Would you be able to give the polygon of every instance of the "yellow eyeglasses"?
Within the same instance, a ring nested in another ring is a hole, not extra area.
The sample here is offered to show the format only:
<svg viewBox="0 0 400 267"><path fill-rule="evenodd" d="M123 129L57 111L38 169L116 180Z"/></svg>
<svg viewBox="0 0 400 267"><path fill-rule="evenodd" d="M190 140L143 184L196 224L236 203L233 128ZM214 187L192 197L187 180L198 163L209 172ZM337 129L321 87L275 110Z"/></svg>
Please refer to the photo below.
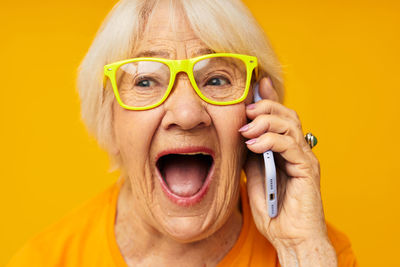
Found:
<svg viewBox="0 0 400 267"><path fill-rule="evenodd" d="M136 58L120 61L110 64L104 66L104 87L108 78L110 79L115 96L118 102L123 108L131 110L145 110L157 107L165 101L170 93L173 87L177 73L184 72L188 75L190 81L193 88L201 99L208 103L216 105L230 105L238 103L244 100L247 96L251 81L252 74L254 70L257 79L257 58L252 56L238 54L224 53L216 53L183 60L172 60L160 58Z"/></svg>

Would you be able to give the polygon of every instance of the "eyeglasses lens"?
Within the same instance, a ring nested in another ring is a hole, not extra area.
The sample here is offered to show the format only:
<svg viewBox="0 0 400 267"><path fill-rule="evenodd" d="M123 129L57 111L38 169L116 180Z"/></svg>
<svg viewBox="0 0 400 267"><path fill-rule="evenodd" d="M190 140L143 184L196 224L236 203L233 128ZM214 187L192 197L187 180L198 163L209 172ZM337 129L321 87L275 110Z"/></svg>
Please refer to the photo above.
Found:
<svg viewBox="0 0 400 267"><path fill-rule="evenodd" d="M146 107L158 103L162 98L168 88L170 77L170 71L168 66L160 62L148 61L138 61L136 62L128 63L121 66L117 71L116 75L118 91L122 102L126 105L134 107Z"/></svg>
<svg viewBox="0 0 400 267"><path fill-rule="evenodd" d="M241 98L245 90L246 82L246 65L242 60L231 57L216 57L202 60L196 63L193 68L193 72L196 83L199 89L205 97L213 101L224 102L232 101Z"/></svg>

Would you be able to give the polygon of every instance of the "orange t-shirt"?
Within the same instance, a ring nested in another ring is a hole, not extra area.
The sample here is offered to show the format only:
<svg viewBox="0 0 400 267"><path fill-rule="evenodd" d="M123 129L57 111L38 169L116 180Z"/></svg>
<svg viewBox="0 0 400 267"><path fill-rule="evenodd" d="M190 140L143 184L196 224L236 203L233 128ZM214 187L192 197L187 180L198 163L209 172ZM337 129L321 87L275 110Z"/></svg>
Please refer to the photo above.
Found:
<svg viewBox="0 0 400 267"><path fill-rule="evenodd" d="M53 266L74 267L90 266L103 267L127 267L118 247L114 233L114 224L118 194L123 181L119 181L102 193L69 215L28 242L10 261L8 267L25 266L34 267L38 266L45 267ZM229 253L225 256L218 266L257 266L272 267L279 266L277 254L273 246L258 231L253 221L247 198L246 186L242 184L241 192L243 219L243 226L239 237L236 243ZM349 241L345 235L328 224L328 235L337 253L339 266L357 266L356 260Z"/></svg>

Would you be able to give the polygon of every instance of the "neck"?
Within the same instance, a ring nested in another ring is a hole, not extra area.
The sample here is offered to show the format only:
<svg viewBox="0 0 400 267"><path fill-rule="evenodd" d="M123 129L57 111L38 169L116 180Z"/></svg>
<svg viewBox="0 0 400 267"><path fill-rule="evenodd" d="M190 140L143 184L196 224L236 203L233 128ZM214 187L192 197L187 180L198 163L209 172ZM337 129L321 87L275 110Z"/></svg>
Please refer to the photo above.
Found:
<svg viewBox="0 0 400 267"><path fill-rule="evenodd" d="M139 265L148 266L167 266L180 265L190 262L192 266L216 266L233 247L240 234L242 223L242 216L238 207L233 211L231 215L222 227L206 239L190 243L182 243L162 234L144 220L135 206L131 196L128 183L125 180L120 192L117 205L117 213L114 228L117 243L124 259L128 266L135 266Z"/></svg>

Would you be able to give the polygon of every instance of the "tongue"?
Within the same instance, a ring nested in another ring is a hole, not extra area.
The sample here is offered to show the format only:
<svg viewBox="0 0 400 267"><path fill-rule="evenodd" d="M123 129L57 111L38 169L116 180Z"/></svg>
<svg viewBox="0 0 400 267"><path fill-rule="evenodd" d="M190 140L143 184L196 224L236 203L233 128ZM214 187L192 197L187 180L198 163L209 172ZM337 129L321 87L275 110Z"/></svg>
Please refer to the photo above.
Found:
<svg viewBox="0 0 400 267"><path fill-rule="evenodd" d="M165 162L163 173L166 181L171 191L176 194L180 196L187 197L191 196L195 194L199 191L202 186L207 174L208 166L206 162L194 156L179 156L172 157Z"/></svg>

